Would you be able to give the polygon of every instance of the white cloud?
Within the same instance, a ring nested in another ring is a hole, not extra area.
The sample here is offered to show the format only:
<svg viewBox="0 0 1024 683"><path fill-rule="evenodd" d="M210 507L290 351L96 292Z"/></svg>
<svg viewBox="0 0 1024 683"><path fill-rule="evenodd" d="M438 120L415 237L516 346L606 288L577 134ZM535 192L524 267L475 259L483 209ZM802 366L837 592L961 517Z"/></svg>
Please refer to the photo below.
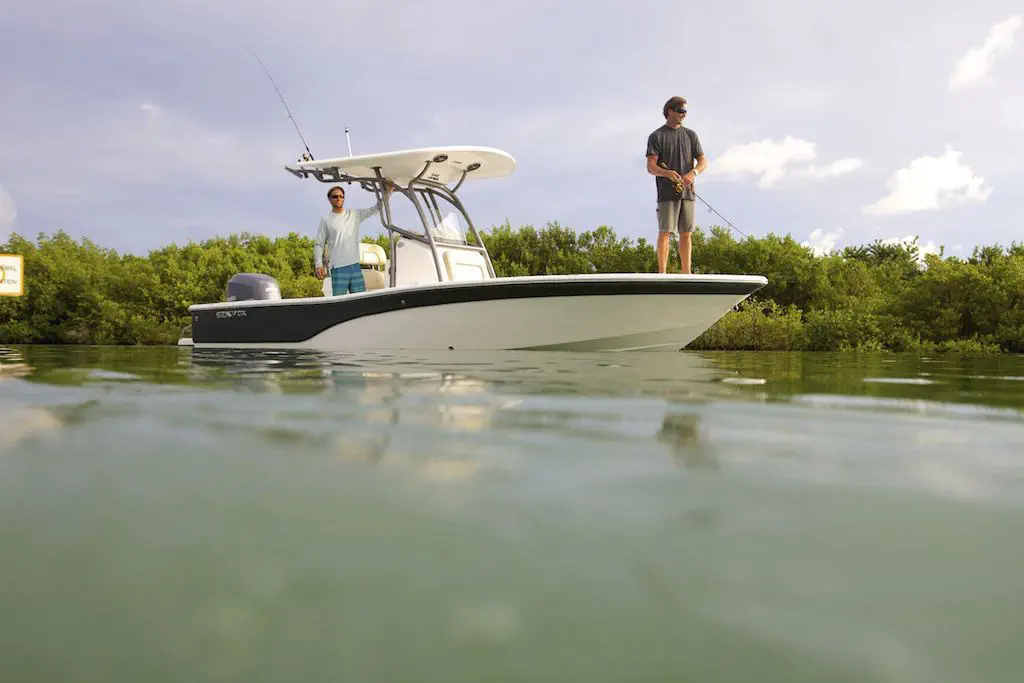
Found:
<svg viewBox="0 0 1024 683"><path fill-rule="evenodd" d="M835 232L825 232L820 229L816 229L810 235L808 241L802 242L802 246L811 248L812 252L817 256L823 256L832 252L843 233L842 228Z"/></svg>
<svg viewBox="0 0 1024 683"><path fill-rule="evenodd" d="M825 179L841 175L852 172L858 169L862 166L862 162L858 159L854 158L844 158L822 167L812 165L804 169L795 170L792 174L795 177L806 177L814 179Z"/></svg>
<svg viewBox="0 0 1024 683"><path fill-rule="evenodd" d="M868 214L883 215L940 209L970 203L984 203L993 191L993 187L984 187L984 178L975 175L971 168L961 164L959 160L962 155L947 145L945 153L940 157L923 156L912 161L908 167L898 170L887 182L890 194L876 202L864 207L863 211Z"/></svg>
<svg viewBox="0 0 1024 683"><path fill-rule="evenodd" d="M926 255L931 254L939 255L941 250L939 246L934 243L935 242L930 240L925 244L917 243L918 253L918 262L924 266ZM895 237L879 240L881 244L910 246L917 242L917 237L910 235L901 238Z"/></svg>
<svg viewBox="0 0 1024 683"><path fill-rule="evenodd" d="M923 261L923 257L929 254L940 255L942 249L932 241L930 240L924 245L919 245L919 253L922 261Z"/></svg>
<svg viewBox="0 0 1024 683"><path fill-rule="evenodd" d="M1022 20L1020 15L1015 15L992 26L989 31L986 41L980 46L969 49L956 63L949 81L949 89L956 90L982 83L991 83L990 72L993 68L997 58L1008 52L1014 44L1016 30L1020 27Z"/></svg>
<svg viewBox="0 0 1024 683"><path fill-rule="evenodd" d="M721 175L741 176L750 174L759 176L758 185L763 188L774 187L787 178L806 178L819 180L848 173L861 167L860 160L851 158L841 159L824 166L817 166L811 163L817 156L815 144L808 141L788 136L781 141L765 140L734 146L726 150L719 159L709 166L709 173Z"/></svg>
<svg viewBox="0 0 1024 683"><path fill-rule="evenodd" d="M0 242L6 242L9 237L17 216L17 210L13 200L0 184Z"/></svg>

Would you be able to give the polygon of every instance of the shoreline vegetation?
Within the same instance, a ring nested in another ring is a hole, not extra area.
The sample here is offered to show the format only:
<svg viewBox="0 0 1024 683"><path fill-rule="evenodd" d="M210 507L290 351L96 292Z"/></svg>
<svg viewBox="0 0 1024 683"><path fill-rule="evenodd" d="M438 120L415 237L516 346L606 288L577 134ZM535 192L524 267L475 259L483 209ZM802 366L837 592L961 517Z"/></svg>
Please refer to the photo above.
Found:
<svg viewBox="0 0 1024 683"><path fill-rule="evenodd" d="M728 230L716 226L693 234L694 273L765 274L769 284L724 317L686 348L698 350L880 351L903 352L1024 353L1024 244L977 247L969 257L921 256L916 240L909 244L872 243L818 256L788 235L736 240ZM14 233L0 248L0 252L24 255L25 295L0 298L0 344L36 344L155 345L176 343L182 329L189 324L188 305L225 300L226 281L237 272L263 272L277 279L284 297L322 296L321 282L313 276L313 237L293 233L275 238L244 233L155 249L146 256L122 254L60 231L52 235L40 234L35 242ZM527 225L514 230L508 223L481 232L498 276L554 274L657 272L654 243L617 236L609 226L578 232L553 222L540 229ZM386 234L363 239L391 249ZM678 272L678 256L672 244L669 272Z"/></svg>

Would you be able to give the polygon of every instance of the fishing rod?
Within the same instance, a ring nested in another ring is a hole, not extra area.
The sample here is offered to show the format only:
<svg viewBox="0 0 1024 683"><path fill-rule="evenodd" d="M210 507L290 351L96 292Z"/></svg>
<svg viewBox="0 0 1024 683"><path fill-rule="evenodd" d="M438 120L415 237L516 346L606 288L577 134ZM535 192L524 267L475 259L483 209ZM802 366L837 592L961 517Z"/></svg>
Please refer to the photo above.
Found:
<svg viewBox="0 0 1024 683"><path fill-rule="evenodd" d="M291 120L305 148L308 155L308 160L314 160L313 155L299 129L296 122L289 109L280 90L271 75L269 71L257 54L248 45L243 45L256 59L259 63L270 80L282 103L288 116ZM346 127L346 136L349 130ZM350 150L351 146L349 142Z"/></svg>

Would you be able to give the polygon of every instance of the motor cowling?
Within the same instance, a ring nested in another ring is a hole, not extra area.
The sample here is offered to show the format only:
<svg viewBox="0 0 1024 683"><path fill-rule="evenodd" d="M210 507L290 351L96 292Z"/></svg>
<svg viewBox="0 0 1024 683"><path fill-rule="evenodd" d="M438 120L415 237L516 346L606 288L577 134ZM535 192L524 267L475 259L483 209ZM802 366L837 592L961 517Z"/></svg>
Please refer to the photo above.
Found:
<svg viewBox="0 0 1024 683"><path fill-rule="evenodd" d="M231 277L227 284L227 301L260 300L277 300L281 299L280 287L275 279L268 275L256 273L238 273Z"/></svg>

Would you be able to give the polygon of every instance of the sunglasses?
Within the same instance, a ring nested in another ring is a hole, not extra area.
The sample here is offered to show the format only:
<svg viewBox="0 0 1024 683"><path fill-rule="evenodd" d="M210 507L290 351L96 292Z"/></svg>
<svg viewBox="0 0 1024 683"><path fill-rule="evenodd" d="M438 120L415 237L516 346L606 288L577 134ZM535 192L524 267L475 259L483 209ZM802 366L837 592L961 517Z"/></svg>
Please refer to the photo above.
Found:
<svg viewBox="0 0 1024 683"><path fill-rule="evenodd" d="M345 195L343 194L334 194L329 196L330 199L343 199Z"/></svg>
<svg viewBox="0 0 1024 683"><path fill-rule="evenodd" d="M687 113L687 109L682 107L679 107L674 109L674 111L681 114L685 114Z"/></svg>

